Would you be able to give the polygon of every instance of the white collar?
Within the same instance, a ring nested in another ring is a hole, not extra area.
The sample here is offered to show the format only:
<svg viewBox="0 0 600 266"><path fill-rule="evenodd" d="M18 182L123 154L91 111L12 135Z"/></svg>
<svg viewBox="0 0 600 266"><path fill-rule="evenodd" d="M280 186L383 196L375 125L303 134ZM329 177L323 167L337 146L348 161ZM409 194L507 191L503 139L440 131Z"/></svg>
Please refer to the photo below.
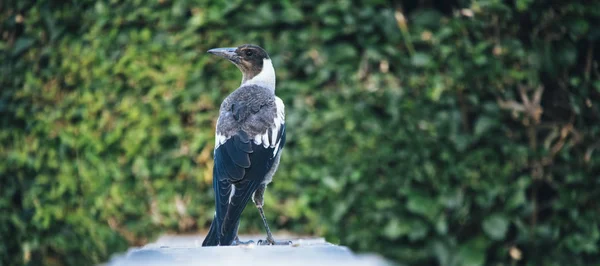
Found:
<svg viewBox="0 0 600 266"><path fill-rule="evenodd" d="M250 79L242 83L242 85L256 85L267 88L274 92L276 84L276 77L274 68L270 59L263 59L263 66L261 72L257 75Z"/></svg>

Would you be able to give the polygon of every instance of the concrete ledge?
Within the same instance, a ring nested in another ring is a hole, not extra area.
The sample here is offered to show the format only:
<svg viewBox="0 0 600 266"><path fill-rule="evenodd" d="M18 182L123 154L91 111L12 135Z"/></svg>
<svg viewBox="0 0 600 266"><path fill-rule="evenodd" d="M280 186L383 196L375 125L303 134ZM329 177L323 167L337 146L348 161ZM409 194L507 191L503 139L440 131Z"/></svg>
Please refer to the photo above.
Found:
<svg viewBox="0 0 600 266"><path fill-rule="evenodd" d="M326 242L324 238L294 238L282 236L276 237L277 240L292 240L292 246L258 246L254 245L222 247L200 247L204 236L191 236L163 236L155 242L140 248L132 248L124 255L114 257L107 265L114 266L165 265L189 266L194 265L234 265L287 266L305 265L314 266L326 265L363 266L391 265L380 257L373 255L355 255L347 247L335 245ZM240 236L241 241L252 240L256 241L265 237L256 237Z"/></svg>

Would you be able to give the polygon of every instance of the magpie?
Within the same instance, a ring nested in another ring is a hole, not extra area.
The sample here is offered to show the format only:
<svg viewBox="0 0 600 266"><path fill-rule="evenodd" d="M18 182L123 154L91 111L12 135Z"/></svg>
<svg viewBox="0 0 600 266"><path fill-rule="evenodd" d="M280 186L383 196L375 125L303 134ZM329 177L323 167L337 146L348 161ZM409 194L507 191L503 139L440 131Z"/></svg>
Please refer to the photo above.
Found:
<svg viewBox="0 0 600 266"><path fill-rule="evenodd" d="M242 244L237 235L241 214L251 197L258 209L267 233L267 239L258 241L258 245L283 245L291 243L274 240L263 211L264 200L263 195L267 186L271 182L279 164L282 150L286 140L284 102L275 95L276 75L270 58L265 50L258 46L247 44L232 48L217 48L208 50L208 53L225 58L237 66L243 74L241 86L225 98L220 107L220 112L216 127L213 176L213 189L215 194L216 210L212 224L202 246L225 246Z"/></svg>

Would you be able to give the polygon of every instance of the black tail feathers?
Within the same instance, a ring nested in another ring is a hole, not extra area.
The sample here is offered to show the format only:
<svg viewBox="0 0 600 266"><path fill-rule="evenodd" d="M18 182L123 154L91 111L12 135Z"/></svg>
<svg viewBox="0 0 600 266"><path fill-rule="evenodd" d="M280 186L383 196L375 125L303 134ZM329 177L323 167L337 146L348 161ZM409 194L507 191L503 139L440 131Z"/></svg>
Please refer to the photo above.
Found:
<svg viewBox="0 0 600 266"><path fill-rule="evenodd" d="M202 246L217 246L219 245L219 241L218 226L215 224L217 223L216 216L212 223L208 233L202 244Z"/></svg>

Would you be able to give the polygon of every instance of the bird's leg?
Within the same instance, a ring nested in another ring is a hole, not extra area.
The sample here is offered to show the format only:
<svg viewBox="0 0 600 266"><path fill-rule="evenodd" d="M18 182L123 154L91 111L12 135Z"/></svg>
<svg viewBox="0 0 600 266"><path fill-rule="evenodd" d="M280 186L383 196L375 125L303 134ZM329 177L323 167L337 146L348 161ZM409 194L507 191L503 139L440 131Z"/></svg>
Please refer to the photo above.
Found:
<svg viewBox="0 0 600 266"><path fill-rule="evenodd" d="M259 212L261 217L264 224L267 235L267 239L263 241L264 240L259 240L256 245L288 245L292 244L291 241L275 241L273 237L263 210L264 200L263 195L267 185L261 185L256 191L253 196L253 200Z"/></svg>

